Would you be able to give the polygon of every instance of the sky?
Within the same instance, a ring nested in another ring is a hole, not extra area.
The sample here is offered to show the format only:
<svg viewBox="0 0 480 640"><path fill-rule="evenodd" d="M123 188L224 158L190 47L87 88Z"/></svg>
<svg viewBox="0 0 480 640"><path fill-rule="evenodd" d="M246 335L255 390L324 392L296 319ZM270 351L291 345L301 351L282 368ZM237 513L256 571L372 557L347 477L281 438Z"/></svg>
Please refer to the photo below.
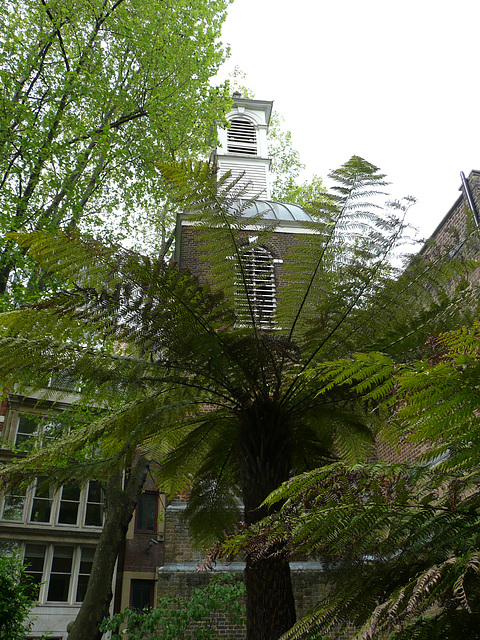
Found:
<svg viewBox="0 0 480 640"><path fill-rule="evenodd" d="M421 237L429 237L459 195L460 171L480 170L480 87L479 80L480 0L330 0L233 0L223 30L223 41L230 45L231 55L221 72L224 77L237 66L247 75L244 81L258 99L274 101L274 109L282 116L306 167L305 179L316 173L324 178L355 154L382 168L390 180L392 197L414 196L418 203L409 211L409 221L419 228Z"/></svg>

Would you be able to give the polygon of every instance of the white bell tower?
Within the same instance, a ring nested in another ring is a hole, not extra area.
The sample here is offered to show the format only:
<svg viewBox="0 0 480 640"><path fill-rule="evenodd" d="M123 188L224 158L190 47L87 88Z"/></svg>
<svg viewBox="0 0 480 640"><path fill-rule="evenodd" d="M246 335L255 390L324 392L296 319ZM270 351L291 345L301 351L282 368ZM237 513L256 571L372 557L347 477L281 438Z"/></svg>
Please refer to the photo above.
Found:
<svg viewBox="0 0 480 640"><path fill-rule="evenodd" d="M242 98L240 92L234 92L233 97L233 103L231 111L227 114L226 118L230 125L229 129L219 129L218 134L218 145L216 153L218 175L221 176L230 171L233 179L243 176L239 182L239 186L245 189L243 197L248 198L256 198L267 201L270 197L269 171L270 163L267 148L267 132L272 110L273 102Z"/></svg>

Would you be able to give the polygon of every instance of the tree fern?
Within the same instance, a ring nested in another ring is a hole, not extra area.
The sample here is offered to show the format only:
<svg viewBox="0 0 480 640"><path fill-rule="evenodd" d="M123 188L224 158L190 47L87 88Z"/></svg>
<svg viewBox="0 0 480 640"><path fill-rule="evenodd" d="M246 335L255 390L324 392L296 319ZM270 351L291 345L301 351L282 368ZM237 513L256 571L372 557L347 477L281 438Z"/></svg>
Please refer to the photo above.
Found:
<svg viewBox="0 0 480 640"><path fill-rule="evenodd" d="M255 313L246 268L245 236L254 227L249 247L263 247L275 229L259 217L242 216L249 203L228 176L218 180L208 165L187 163L161 167L176 202L202 233L206 258L211 266L213 286L172 264L76 235L16 235L17 241L47 270L65 279L65 290L29 308L1 317L0 363L7 385L19 384L18 393L44 388L49 372L62 373L83 383L79 406L98 410L77 422L61 441L5 469L0 477L4 487L35 474L49 475L56 481L106 476L130 463L138 444L145 456L162 459L161 480L171 493L188 486L192 492L191 521L204 525L225 506L229 517L218 529L223 533L233 521L239 497L243 500L245 521L250 524L279 509L282 498L262 504L268 494L296 473L330 463L340 456L359 461L370 455L381 415L380 401L392 395L391 375L401 354L410 353L422 343L429 316L446 319L447 298L441 294L444 281L458 266L450 260L421 261L397 282L390 258L405 231L403 221L383 210L378 200L386 182L377 168L356 157L333 175L338 187L311 210L311 220L285 260L292 266L278 290L278 314L273 329L265 330ZM278 619L271 618L270 636L280 635L292 623L293 613L285 539L279 536L273 559L247 555L247 608L250 625L264 598L279 598ZM329 496L323 508L331 513L344 490L356 496L355 482L364 476L370 492L375 488L361 468L355 477L329 477ZM316 528L324 533L332 555L338 555L343 545L316 520L305 540L316 541ZM368 531L368 513L353 519L349 545ZM351 353L377 344L395 345L388 356L377 352L365 358ZM235 308L237 286L248 303L246 317ZM389 540L387 513L376 522ZM341 610L341 601L329 604L328 620ZM398 347L400 326L409 337ZM349 523L349 510L342 517L339 531ZM396 542L402 542L401 530L394 530ZM65 463L58 463L59 450Z"/></svg>

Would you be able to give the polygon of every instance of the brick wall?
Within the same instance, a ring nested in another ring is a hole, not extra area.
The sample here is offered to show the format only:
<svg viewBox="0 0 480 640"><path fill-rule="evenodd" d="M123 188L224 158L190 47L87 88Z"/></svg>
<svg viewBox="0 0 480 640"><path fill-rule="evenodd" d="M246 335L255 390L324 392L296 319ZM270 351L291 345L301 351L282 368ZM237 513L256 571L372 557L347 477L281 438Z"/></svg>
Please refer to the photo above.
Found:
<svg viewBox="0 0 480 640"><path fill-rule="evenodd" d="M125 544L125 556L123 570L133 572L150 572L156 567L163 565L164 559L164 546L162 541L157 544L149 543L153 535L146 533L140 533L136 532L133 539L126 539Z"/></svg>
<svg viewBox="0 0 480 640"><path fill-rule="evenodd" d="M468 202L462 186L460 195L447 213L433 233L431 239L439 246L446 247L450 247L454 246L467 230L468 220L470 213ZM474 202L478 211L480 211L480 172L476 171L472 171L467 179Z"/></svg>
<svg viewBox="0 0 480 640"><path fill-rule="evenodd" d="M480 243L475 235L468 244L462 244L468 231L472 230L474 223L471 219L471 214L467 199L462 187L460 195L440 223L430 239L424 247L421 253L428 258L434 259L439 256L443 256L448 252L460 248L455 255L455 259L480 259ZM419 459L421 455L427 451L429 446L428 442L413 444L402 439L395 447L377 438L376 445L376 458L382 461L390 463L407 462L413 463ZM468 179L471 192L478 211L480 211L480 172L472 171ZM467 264L464 275L471 284L480 284L480 269L471 269ZM456 282L452 281L452 291Z"/></svg>
<svg viewBox="0 0 480 640"><path fill-rule="evenodd" d="M165 564L191 563L192 562L200 564L205 558L205 553L194 548L192 544L184 517L186 502L175 501L170 504L166 511L165 524L165 553L164 560Z"/></svg>
<svg viewBox="0 0 480 640"><path fill-rule="evenodd" d="M380 461L393 464L398 463L413 463L419 460L420 456L426 452L429 446L427 442L419 443L413 443L403 440L395 447L388 443L383 441L379 438L377 438L375 444L375 458Z"/></svg>
<svg viewBox="0 0 480 640"><path fill-rule="evenodd" d="M292 584L296 606L297 620L302 617L323 597L328 594L328 587L320 571L308 570L292 571ZM215 572L182 571L164 573L161 569L159 573L158 597L169 595L188 599L194 588L204 588L215 575ZM245 636L245 627L234 625L223 615L218 615L218 629L225 640L242 640ZM233 570L230 574L241 580L243 579L243 572ZM348 633L338 636L338 640L347 640L352 634Z"/></svg>
<svg viewBox="0 0 480 640"><path fill-rule="evenodd" d="M201 237L202 231L196 227L182 225L179 259L179 267L181 270L187 268L203 282L209 280L210 266L202 247ZM292 233L287 233L276 230L268 239L264 246L272 254L273 258L283 260L287 252L296 241L296 235ZM284 275L284 270L281 264L275 265L276 283L280 287ZM249 232L244 231L238 234L239 242L248 242L248 235L255 235L255 231Z"/></svg>
<svg viewBox="0 0 480 640"><path fill-rule="evenodd" d="M480 256L480 242L477 234L470 235L475 226L467 199L462 186L460 195L442 220L421 252L425 256L433 259L448 252L458 260L478 260ZM472 171L467 179L477 212L480 212L480 172ZM467 263L463 276L469 283L477 285L480 283L480 269L473 269ZM452 290L455 283L452 281Z"/></svg>
<svg viewBox="0 0 480 640"><path fill-rule="evenodd" d="M149 473L143 486L143 492L151 492L158 495L158 512L159 520L157 523L155 532L149 532L137 531L135 527L136 511L135 511L126 536L123 560L123 571L132 572L150 572L155 570L155 568L162 565L164 561L163 522L165 516L163 506L164 502L161 498L153 476ZM150 470L154 473L156 464L155 462L150 462Z"/></svg>
<svg viewBox="0 0 480 640"><path fill-rule="evenodd" d="M205 572L185 571L170 573L165 573L161 570L159 573L158 592L158 598L168 595L188 599L195 588L202 588L206 586L212 578L214 574ZM243 640L245 636L245 630L243 626L235 625L231 622L226 614L218 613L215 617L215 626L221 636L227 640ZM243 575L231 572L236 579L241 580Z"/></svg>
<svg viewBox="0 0 480 640"><path fill-rule="evenodd" d="M213 576L227 572L243 580L243 568L242 557L232 564L217 565L214 572L199 571L199 567L205 559L205 551L195 549L192 545L188 533L187 527L183 517L185 504L179 501L175 501L167 508L165 524L165 563L159 572L157 595L161 597L165 595L172 595L183 598L189 598L193 589L204 587ZM324 596L328 593L328 587L320 567L319 563L303 562L292 562L292 585L296 604L297 618L302 617ZM236 640L244 637L244 629L234 627L223 618L219 619L219 628L226 640ZM349 636L339 636L341 640Z"/></svg>

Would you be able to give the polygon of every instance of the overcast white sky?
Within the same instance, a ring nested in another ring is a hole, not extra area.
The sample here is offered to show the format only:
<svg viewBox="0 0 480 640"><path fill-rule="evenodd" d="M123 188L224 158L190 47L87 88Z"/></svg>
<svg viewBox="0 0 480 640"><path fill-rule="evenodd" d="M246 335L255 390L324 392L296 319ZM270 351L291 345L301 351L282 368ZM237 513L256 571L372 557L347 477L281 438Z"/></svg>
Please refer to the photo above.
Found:
<svg viewBox="0 0 480 640"><path fill-rule="evenodd" d="M460 171L480 170L480 85L479 80L480 0L302 0L234 0L224 27L223 41L231 45L231 57L225 68L226 74L237 65L247 74L245 82L255 93L257 99L274 100L274 107L283 117L310 175L315 173L324 177L356 153L379 167L390 177L392 196L414 195L419 202L411 210L410 221L418 226L424 237L431 233L459 195Z"/></svg>

